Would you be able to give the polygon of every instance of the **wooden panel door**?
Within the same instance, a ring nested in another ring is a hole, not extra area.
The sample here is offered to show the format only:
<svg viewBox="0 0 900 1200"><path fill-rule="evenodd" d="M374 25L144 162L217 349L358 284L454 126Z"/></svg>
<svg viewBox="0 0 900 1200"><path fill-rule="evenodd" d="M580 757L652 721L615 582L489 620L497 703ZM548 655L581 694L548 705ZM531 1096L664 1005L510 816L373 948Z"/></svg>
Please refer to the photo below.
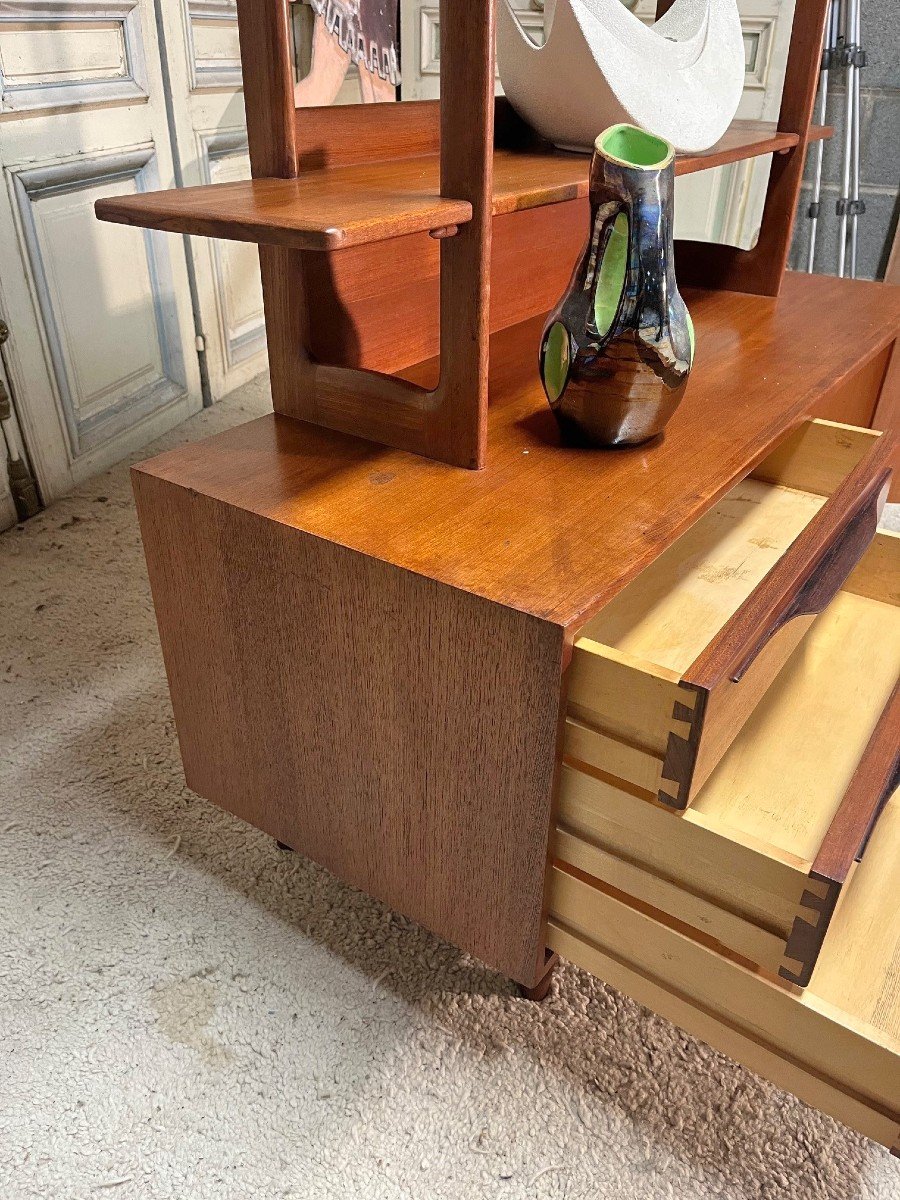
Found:
<svg viewBox="0 0 900 1200"><path fill-rule="evenodd" d="M152 0L28 0L0 7L0 168L0 313L11 329L4 357L20 425L45 503L198 410L201 398L188 279L181 239L165 234L99 225L92 210L99 196L172 186L174 180Z"/></svg>

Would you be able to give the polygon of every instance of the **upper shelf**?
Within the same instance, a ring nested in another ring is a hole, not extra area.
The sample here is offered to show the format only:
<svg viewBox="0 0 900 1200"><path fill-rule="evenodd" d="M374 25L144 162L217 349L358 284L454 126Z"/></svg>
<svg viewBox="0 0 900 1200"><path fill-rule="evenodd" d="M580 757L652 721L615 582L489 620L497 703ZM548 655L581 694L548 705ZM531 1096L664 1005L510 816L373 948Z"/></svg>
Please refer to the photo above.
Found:
<svg viewBox="0 0 900 1200"><path fill-rule="evenodd" d="M471 204L439 196L439 156L424 156L310 171L295 179L263 179L107 198L96 202L96 214L101 220L174 232L285 246L297 249L331 251L419 232L430 232L460 225L472 220ZM531 147L527 150L496 149L494 158L493 213L497 215L587 196L589 156ZM799 142L797 134L778 133L773 123L735 121L718 145L700 154L677 156L676 175L687 174L757 156L790 149ZM811 141L831 136L830 128L813 126L810 131Z"/></svg>
<svg viewBox="0 0 900 1200"><path fill-rule="evenodd" d="M522 151L497 149L494 157L493 211L495 215L588 196L589 156L550 150L530 149ZM675 161L675 175L681 176L768 154L789 150L799 142L798 134L778 132L774 122L734 121L720 141L709 150L693 154L679 154ZM834 131L828 126L811 126L809 136L811 141L828 139Z"/></svg>
<svg viewBox="0 0 900 1200"><path fill-rule="evenodd" d="M425 232L470 221L473 209L468 202L441 198L434 180L436 160L429 157L309 172L296 179L266 178L113 197L96 201L95 212L101 220L168 231L312 250L335 250L416 232Z"/></svg>

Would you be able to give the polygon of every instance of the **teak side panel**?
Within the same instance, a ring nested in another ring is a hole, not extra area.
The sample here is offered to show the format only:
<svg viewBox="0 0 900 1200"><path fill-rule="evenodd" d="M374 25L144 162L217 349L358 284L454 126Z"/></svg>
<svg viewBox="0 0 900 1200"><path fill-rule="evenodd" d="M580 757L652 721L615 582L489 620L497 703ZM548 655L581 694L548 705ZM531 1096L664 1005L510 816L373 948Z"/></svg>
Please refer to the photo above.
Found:
<svg viewBox="0 0 900 1200"><path fill-rule="evenodd" d="M562 629L155 478L138 467L132 476L187 782L195 791L264 830L501 971L526 984L536 983L543 960L541 920L560 690Z"/></svg>

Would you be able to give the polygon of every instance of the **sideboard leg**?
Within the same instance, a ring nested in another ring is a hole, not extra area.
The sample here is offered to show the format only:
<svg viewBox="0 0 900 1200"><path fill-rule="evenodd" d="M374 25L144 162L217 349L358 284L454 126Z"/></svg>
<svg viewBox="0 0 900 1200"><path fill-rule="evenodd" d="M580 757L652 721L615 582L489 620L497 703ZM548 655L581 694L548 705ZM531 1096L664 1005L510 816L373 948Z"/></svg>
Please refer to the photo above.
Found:
<svg viewBox="0 0 900 1200"><path fill-rule="evenodd" d="M548 995L555 968L559 960L557 954L553 953L547 956L544 973L535 985L528 987L520 984L521 997L534 1002L542 1002Z"/></svg>

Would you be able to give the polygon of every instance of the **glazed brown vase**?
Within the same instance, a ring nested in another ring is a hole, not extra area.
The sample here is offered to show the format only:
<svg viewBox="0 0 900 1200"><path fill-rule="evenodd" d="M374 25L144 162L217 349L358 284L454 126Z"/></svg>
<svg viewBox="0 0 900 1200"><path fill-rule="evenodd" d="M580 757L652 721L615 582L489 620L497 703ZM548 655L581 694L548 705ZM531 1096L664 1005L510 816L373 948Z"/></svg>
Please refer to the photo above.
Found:
<svg viewBox="0 0 900 1200"><path fill-rule="evenodd" d="M566 443L601 447L638 445L660 434L680 403L686 389L694 354L694 333L690 316L677 287L674 271L673 237L674 151L670 144L631 125L615 125L597 138L590 174L591 227L588 242L567 289L545 326L540 350L540 369L545 391Z"/></svg>

